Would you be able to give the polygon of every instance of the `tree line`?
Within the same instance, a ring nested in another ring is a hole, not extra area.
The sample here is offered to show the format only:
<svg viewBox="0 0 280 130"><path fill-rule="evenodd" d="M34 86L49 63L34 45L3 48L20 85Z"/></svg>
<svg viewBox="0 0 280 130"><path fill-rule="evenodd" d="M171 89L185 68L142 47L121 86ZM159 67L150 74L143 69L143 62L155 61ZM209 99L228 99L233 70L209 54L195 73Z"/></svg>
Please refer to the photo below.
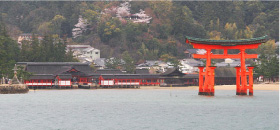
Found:
<svg viewBox="0 0 280 130"><path fill-rule="evenodd" d="M4 24L0 22L0 77L7 77L11 78L13 75L13 68L17 61L18 62L67 62L76 61L78 60L74 59L71 51L67 52L66 51L66 46L67 42L64 40L62 40L56 36L51 35L47 35L39 42L38 38L33 34L32 38L34 38L30 41L22 41L22 46L18 45L17 41L13 40L7 33L6 28ZM20 72L22 72L23 73L21 69Z"/></svg>
<svg viewBox="0 0 280 130"><path fill-rule="evenodd" d="M55 57L55 55L62 55L62 49L57 49L64 46L68 43L73 44L89 44L101 50L101 57L106 58L115 57L121 59L125 54L132 58L133 64L142 63L146 60L155 60L162 59L174 62L178 59L184 58L184 53L185 49L190 49L193 47L185 43L185 36L188 36L218 40L229 39L245 39L268 35L270 40L279 41L279 5L277 1L221 1L217 2L181 1L133 1L129 2L117 1L107 1L85 2L75 1L63 2L45 1L31 2L0 2L0 19L6 26L8 35L15 37L22 33L33 33L46 37L39 45L33 39L32 43L22 46L23 51L15 62L22 58L26 61L62 61L64 59L58 59L67 56ZM141 22L131 19L132 14L144 20ZM40 53L39 57L30 55ZM53 50L58 50L54 53L48 53ZM252 50L256 53L260 54L260 51ZM39 48L38 52L32 47Z"/></svg>
<svg viewBox="0 0 280 130"><path fill-rule="evenodd" d="M45 35L41 41L33 34L32 39L31 41L25 41L27 40L22 41L21 45L21 49L19 57L19 61L26 62L62 62L79 61L73 58L73 54L70 49L67 53L66 51L66 47L67 41L60 38L56 35Z"/></svg>
<svg viewBox="0 0 280 130"><path fill-rule="evenodd" d="M232 1L210 2L182 1L183 2L171 1L163 1L159 2L153 1L142 1L124 2L120 1L108 2L81 2L77 1L67 2L43 2L1 2L0 9L2 19L7 25L12 36L20 32L29 33L33 33L41 35L50 34L55 34L61 37L66 36L72 43L89 44L98 47L103 52L105 51L109 53L102 53L102 57L107 58L114 56L120 57L123 52L128 51L131 56L138 62L149 59L153 60L158 59L165 54L171 55L177 58L183 58L183 54L184 48L192 48L184 43L185 35L201 38L206 38L219 40L222 39L240 39L256 37L268 35L270 39L279 40L279 15L278 2L246 1ZM148 19L141 23L132 21L125 18L131 14L140 14ZM149 50L143 54L143 49ZM78 36L75 31L79 31Z"/></svg>

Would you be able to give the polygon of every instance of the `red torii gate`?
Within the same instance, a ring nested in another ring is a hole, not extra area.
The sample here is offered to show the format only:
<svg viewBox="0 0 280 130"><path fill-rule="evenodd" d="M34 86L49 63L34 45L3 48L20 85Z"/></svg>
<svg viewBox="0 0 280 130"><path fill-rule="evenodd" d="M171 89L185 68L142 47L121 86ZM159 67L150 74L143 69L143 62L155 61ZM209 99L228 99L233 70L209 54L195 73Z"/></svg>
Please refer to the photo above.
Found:
<svg viewBox="0 0 280 130"><path fill-rule="evenodd" d="M267 40L267 36L260 37L256 38L240 40L212 40L196 38L186 36L186 43L193 45L193 48L200 49L204 49L207 51L206 54L201 55L199 54L193 54L193 58L207 59L206 60L206 68L204 72L204 66L199 66L199 91L198 95L209 95L214 96L214 76L215 76L214 72L215 66L211 66L211 59L226 59L224 58L240 59L241 63L240 66L236 66L236 95L247 95L247 89L249 89L249 95L253 95L253 66L247 66L248 70L247 72L245 64L245 59L253 58L257 58L258 54L249 54L245 53L246 48L247 49L257 49L258 47L261 43L265 43ZM224 54L212 54L211 51L213 49L223 49ZM240 54L228 54L228 49L236 49L240 50ZM249 76L249 85L247 85L247 76ZM203 76L204 78L206 80L203 80ZM240 79L241 76L241 81Z"/></svg>

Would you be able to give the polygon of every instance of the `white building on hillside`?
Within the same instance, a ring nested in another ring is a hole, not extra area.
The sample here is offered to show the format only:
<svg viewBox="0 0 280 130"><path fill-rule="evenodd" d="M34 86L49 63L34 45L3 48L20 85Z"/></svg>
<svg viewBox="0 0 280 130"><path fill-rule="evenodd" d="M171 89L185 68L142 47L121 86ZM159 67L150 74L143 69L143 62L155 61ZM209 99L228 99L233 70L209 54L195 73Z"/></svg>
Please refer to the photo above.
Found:
<svg viewBox="0 0 280 130"><path fill-rule="evenodd" d="M67 51L71 50L74 51L78 50L81 51L88 48L92 48L91 47L90 45L67 45L66 47Z"/></svg>
<svg viewBox="0 0 280 130"><path fill-rule="evenodd" d="M167 62L152 60L146 60L145 62L136 66L136 69L147 69L151 71L149 72L152 73L154 72L150 72L152 71L156 71L157 73L161 73L165 72L168 68L173 68L173 65L169 62L165 63Z"/></svg>
<svg viewBox="0 0 280 130"><path fill-rule="evenodd" d="M89 45L67 45L66 50L67 52L71 50L73 52L73 56L80 60L80 62L93 62L95 60L100 58L100 50L92 47Z"/></svg>
<svg viewBox="0 0 280 130"><path fill-rule="evenodd" d="M203 65L203 62L199 60L191 59L182 59L184 60L180 60L181 65L179 67L181 72L184 73L195 73L199 71L198 67L195 66L199 66Z"/></svg>
<svg viewBox="0 0 280 130"><path fill-rule="evenodd" d="M100 50L98 49L96 49L92 47L82 50L82 54L89 58L91 58L93 60L99 59L100 57Z"/></svg>

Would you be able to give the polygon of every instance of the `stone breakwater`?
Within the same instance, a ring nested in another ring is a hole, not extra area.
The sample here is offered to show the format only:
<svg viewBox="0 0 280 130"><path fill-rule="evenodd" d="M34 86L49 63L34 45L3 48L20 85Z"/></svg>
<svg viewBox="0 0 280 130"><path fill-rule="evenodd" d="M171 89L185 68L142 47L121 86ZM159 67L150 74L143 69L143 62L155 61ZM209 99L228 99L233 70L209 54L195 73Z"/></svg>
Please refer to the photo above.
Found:
<svg viewBox="0 0 280 130"><path fill-rule="evenodd" d="M4 84L0 85L0 94L11 94L24 93L28 93L29 90L27 86L23 84L13 84L11 85L7 84Z"/></svg>

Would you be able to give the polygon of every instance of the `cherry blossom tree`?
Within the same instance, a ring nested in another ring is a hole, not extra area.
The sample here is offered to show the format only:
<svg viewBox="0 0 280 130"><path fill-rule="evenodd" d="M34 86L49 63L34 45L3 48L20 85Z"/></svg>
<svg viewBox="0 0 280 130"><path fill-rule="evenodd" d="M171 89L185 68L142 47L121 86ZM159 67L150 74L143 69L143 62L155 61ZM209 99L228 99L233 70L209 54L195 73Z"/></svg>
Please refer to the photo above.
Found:
<svg viewBox="0 0 280 130"><path fill-rule="evenodd" d="M131 15L130 14L130 8L131 6L129 2L123 2L125 3L121 3L119 7L118 7L116 12L116 16L120 18L127 16Z"/></svg>
<svg viewBox="0 0 280 130"><path fill-rule="evenodd" d="M122 23L126 23L126 19L124 19L124 17L129 16L131 15L130 10L131 5L130 4L129 2L123 2L125 3L121 3L120 6L116 7L106 8L102 14L110 14L111 16L115 16L114 15L119 18L120 21L122 21ZM150 20L153 18L144 13L146 12L144 10L140 9L139 13L134 14L132 15L137 17L136 19L132 19L131 18L132 22L137 23L150 23Z"/></svg>
<svg viewBox="0 0 280 130"><path fill-rule="evenodd" d="M145 15L145 11L141 9L140 9L139 13L134 14L134 15L139 17L139 19L136 19L132 21L135 23L150 23L150 20L153 18L151 17L146 14Z"/></svg>
<svg viewBox="0 0 280 130"><path fill-rule="evenodd" d="M117 11L117 7L114 6L109 8L104 9L104 12L102 13L109 14L112 16L115 16Z"/></svg>
<svg viewBox="0 0 280 130"><path fill-rule="evenodd" d="M78 22L75 26L74 24L75 28L72 29L72 32L73 38L76 38L82 35L82 33L86 31L88 29L88 25L87 20L82 18L82 16L80 16L78 20Z"/></svg>

